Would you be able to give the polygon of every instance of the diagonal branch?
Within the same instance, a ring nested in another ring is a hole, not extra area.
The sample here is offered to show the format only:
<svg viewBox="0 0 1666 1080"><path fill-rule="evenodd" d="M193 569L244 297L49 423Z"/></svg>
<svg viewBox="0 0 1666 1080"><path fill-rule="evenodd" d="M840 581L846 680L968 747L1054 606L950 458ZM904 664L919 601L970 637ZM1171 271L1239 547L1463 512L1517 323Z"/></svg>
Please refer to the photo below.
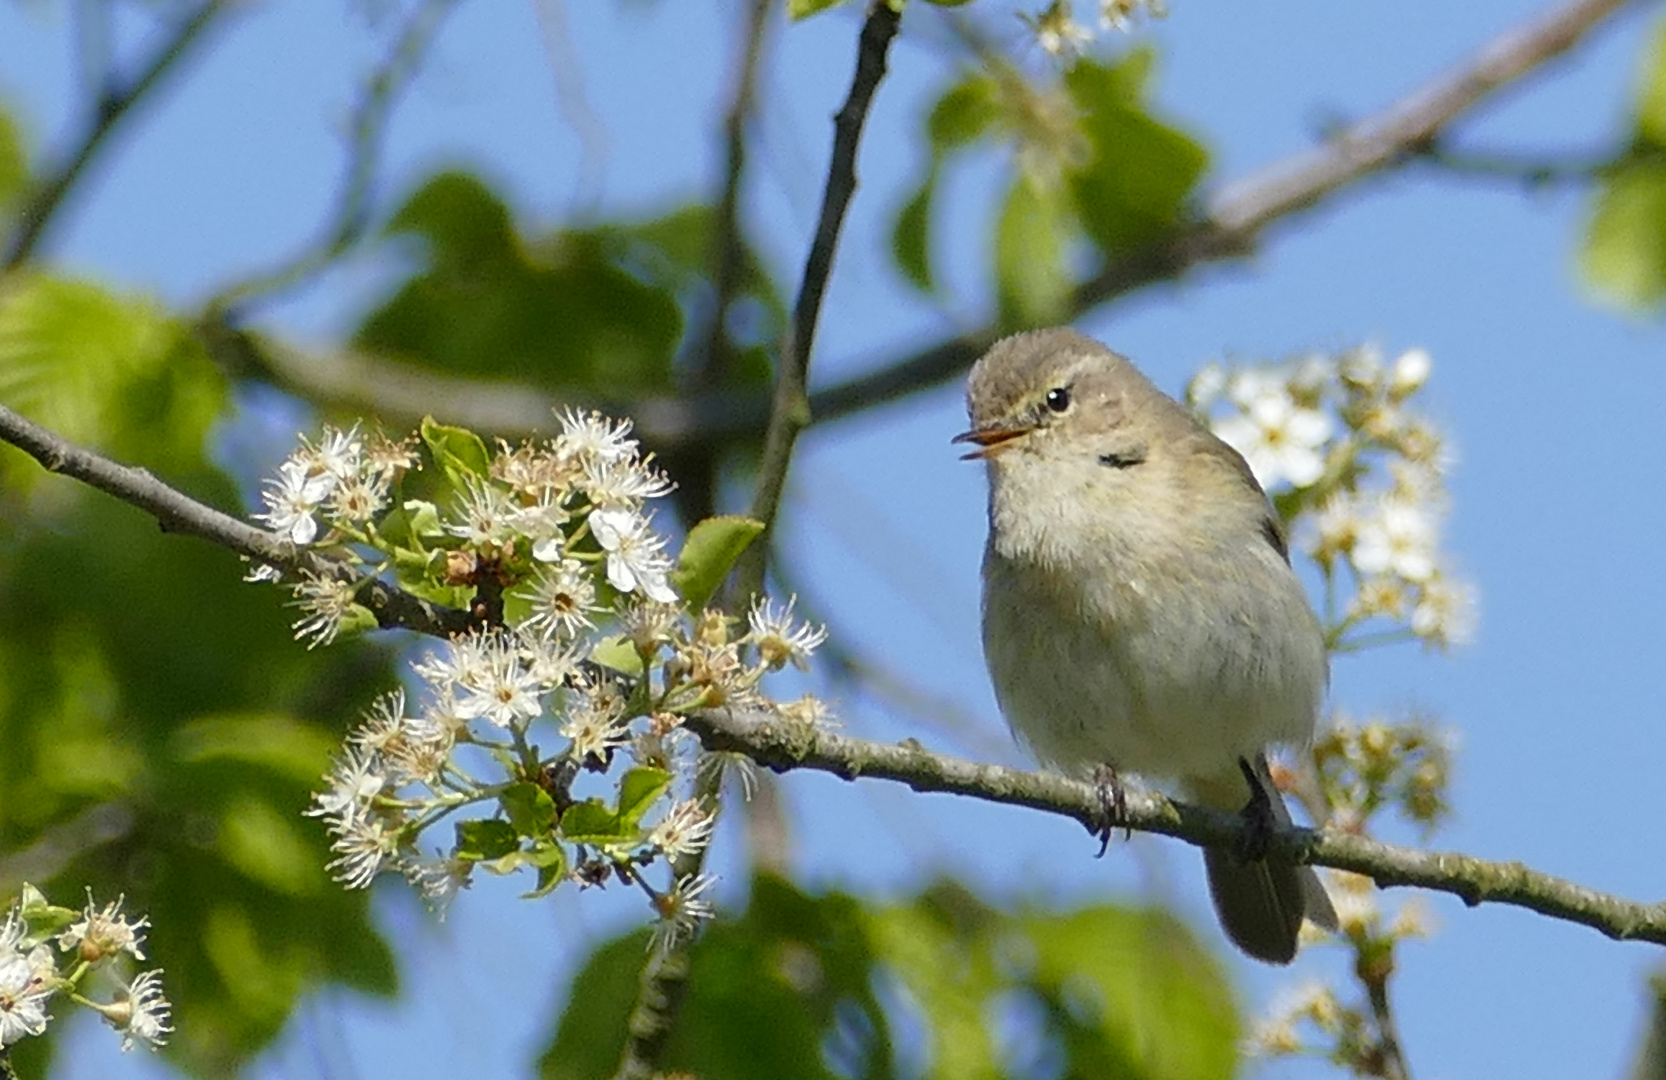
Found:
<svg viewBox="0 0 1666 1080"><path fill-rule="evenodd" d="M866 777L902 782L915 791L949 793L1072 817L1097 834L1104 826L1103 801L1093 786L1055 773L1026 771L935 754L914 742L883 744L827 733L762 712L706 711L684 721L709 750L739 752L779 772L806 768L853 780ZM1412 886L1455 895L1471 906L1487 903L1506 904L1595 929L1611 938L1666 944L1666 903L1644 904L1609 895L1531 869L1518 862L1494 862L1456 853L1426 851L1389 845L1347 832L1292 827L1275 832L1268 852L1295 862L1335 868L1369 876L1381 887ZM1240 816L1175 802L1148 791L1128 792L1126 823L1130 828L1169 836L1195 846L1239 848L1245 823Z"/></svg>
<svg viewBox="0 0 1666 1080"><path fill-rule="evenodd" d="M102 89L76 148L55 172L42 178L25 198L18 212L18 226L0 258L0 272L11 271L30 259L65 200L100 150L104 147L125 116L197 45L216 17L236 5L218 0L205 0L192 14L181 22L126 85L107 85Z"/></svg>
<svg viewBox="0 0 1666 1080"><path fill-rule="evenodd" d="M49 471L74 478L152 515L164 531L196 536L257 563L274 566L292 576L338 577L353 582L358 577L344 564L316 552L299 548L274 534L204 504L161 481L144 469L122 465L73 443L0 404L0 440L22 449ZM373 612L382 628L404 628L442 637L467 629L466 613L426 601L375 578L359 582L357 600Z"/></svg>
<svg viewBox="0 0 1666 1080"><path fill-rule="evenodd" d="M442 23L458 0L425 0L412 11L385 58L368 80L350 122L346 174L336 205L318 241L275 268L222 291L206 306L210 312L223 312L233 319L252 301L271 298L308 281L353 247L369 227L378 164L385 132L399 96L420 69L424 57Z"/></svg>

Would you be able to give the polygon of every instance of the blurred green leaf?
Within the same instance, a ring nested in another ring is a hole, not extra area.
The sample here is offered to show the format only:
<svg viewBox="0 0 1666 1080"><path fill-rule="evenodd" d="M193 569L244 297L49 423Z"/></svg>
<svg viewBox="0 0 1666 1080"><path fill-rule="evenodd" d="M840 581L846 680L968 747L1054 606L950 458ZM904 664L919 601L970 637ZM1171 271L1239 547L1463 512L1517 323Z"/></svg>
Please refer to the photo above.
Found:
<svg viewBox="0 0 1666 1080"><path fill-rule="evenodd" d="M1065 85L1078 110L1091 152L1085 165L1071 174L1077 214L1089 236L1110 256L1132 252L1157 240L1177 223L1208 162L1208 153L1195 140L1151 116L1143 100L1153 53L1140 48L1116 65L1105 65L1085 58L1077 61L1065 75Z"/></svg>
<svg viewBox="0 0 1666 1080"><path fill-rule="evenodd" d="M788 12L793 20L799 20L848 1L849 0L788 0Z"/></svg>
<svg viewBox="0 0 1666 1080"><path fill-rule="evenodd" d="M691 610L698 611L708 604L737 559L764 528L763 522L741 516L720 516L703 520L690 529L678 558L677 567L671 579Z"/></svg>
<svg viewBox="0 0 1666 1080"><path fill-rule="evenodd" d="M633 825L622 825L617 812L603 803L600 799L592 798L574 804L564 811L559 822L562 838L570 842L602 846L635 840L640 831Z"/></svg>
<svg viewBox="0 0 1666 1080"><path fill-rule="evenodd" d="M597 642L591 651L590 658L595 662L617 671L634 676L641 675L644 669L641 655L630 640L622 635L610 635Z"/></svg>
<svg viewBox="0 0 1666 1080"><path fill-rule="evenodd" d="M0 279L0 401L68 438L153 467L198 459L202 438L224 403L224 380L185 326L149 300L117 296L94 284L19 271ZM24 473L25 483L38 479L37 471Z"/></svg>
<svg viewBox="0 0 1666 1080"><path fill-rule="evenodd" d="M1016 177L1003 206L997 226L995 260L997 293L1003 324L1010 327L1049 325L1063 318L1073 284L1064 258L1071 229L1071 215L1062 190L1049 188L1021 173Z"/></svg>
<svg viewBox="0 0 1666 1080"><path fill-rule="evenodd" d="M1661 20L1656 27L1645 56L1636 112L1637 131L1640 139L1659 147L1666 147L1666 20Z"/></svg>
<svg viewBox="0 0 1666 1080"><path fill-rule="evenodd" d="M331 886L318 860L316 848L302 833L304 820L293 813L293 808L278 808L268 799L244 792L229 799L220 810L219 847L226 862L253 880L277 892L297 896L318 895Z"/></svg>
<svg viewBox="0 0 1666 1080"><path fill-rule="evenodd" d="M0 213L8 211L21 194L27 181L27 162L21 135L14 120L6 110L0 108Z"/></svg>
<svg viewBox="0 0 1666 1080"><path fill-rule="evenodd" d="M1647 164L1623 167L1599 185L1579 256L1579 267L1587 282L1601 299L1620 308L1643 309L1658 306L1666 297L1666 168Z"/></svg>
<svg viewBox="0 0 1666 1080"><path fill-rule="evenodd" d="M917 288L926 293L933 291L933 278L930 264L929 229L932 201L937 179L937 169L928 172L926 179L898 214L892 233L892 250L894 259L906 278Z"/></svg>
<svg viewBox="0 0 1666 1080"><path fill-rule="evenodd" d="M511 379L550 389L585 388L595 396L613 398L672 389L672 355L682 330L680 309L669 289L651 285L618 264L612 230L567 230L535 243L516 234L509 210L477 177L450 171L430 178L394 216L387 230L393 239L418 240L426 257L421 269L359 327L354 345L452 375Z"/></svg>
<svg viewBox="0 0 1666 1080"><path fill-rule="evenodd" d="M1629 151L1596 184L1578 258L1579 273L1598 299L1619 309L1640 311L1657 308L1666 302L1666 24L1663 20L1652 37L1644 60L1635 112L1635 129Z"/></svg>
<svg viewBox="0 0 1666 1080"><path fill-rule="evenodd" d="M954 882L941 882L900 903L869 906L842 893L808 894L767 875L754 879L750 905L738 918L718 920L693 946L686 1001L661 1062L663 1068L717 1080L784 1077L894 1077L900 1074L952 1080L988 1078L1125 1077L1135 1080L1214 1080L1231 1076L1236 1066L1237 1019L1223 972L1180 925L1164 913L1101 905L1066 911L997 909ZM632 1003L646 935L639 931L600 946L573 984L571 998L541 1061L541 1075L552 1080L593 1080L613 1074ZM878 985L892 986L914 1040L923 1041L922 1066L899 1064L891 1011L874 993ZM1025 1002L1040 1021L997 1048L990 1017Z"/></svg>
<svg viewBox="0 0 1666 1080"><path fill-rule="evenodd" d="M999 83L992 75L975 71L950 87L934 104L927 121L927 136L935 154L963 147L989 134L1000 120L1004 109Z"/></svg>

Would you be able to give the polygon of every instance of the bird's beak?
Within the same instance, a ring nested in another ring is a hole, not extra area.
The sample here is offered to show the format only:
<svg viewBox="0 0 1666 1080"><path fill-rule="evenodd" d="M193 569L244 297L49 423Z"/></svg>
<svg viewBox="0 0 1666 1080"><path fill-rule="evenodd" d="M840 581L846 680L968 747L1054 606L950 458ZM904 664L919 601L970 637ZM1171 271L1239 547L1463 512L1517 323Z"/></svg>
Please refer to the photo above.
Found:
<svg viewBox="0 0 1666 1080"><path fill-rule="evenodd" d="M1033 429L1028 427L1017 427L1001 428L997 427L967 431L956 436L950 441L955 444L974 443L980 448L962 455L961 460L985 459L989 458L1016 439L1029 433Z"/></svg>

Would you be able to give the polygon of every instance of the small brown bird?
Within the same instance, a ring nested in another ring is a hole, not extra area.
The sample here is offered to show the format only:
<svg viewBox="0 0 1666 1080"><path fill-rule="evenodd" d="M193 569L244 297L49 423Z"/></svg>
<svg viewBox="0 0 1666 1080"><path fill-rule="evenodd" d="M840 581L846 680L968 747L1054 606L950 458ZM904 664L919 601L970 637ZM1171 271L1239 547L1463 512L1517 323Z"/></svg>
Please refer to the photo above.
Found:
<svg viewBox="0 0 1666 1080"><path fill-rule="evenodd" d="M1079 775L1103 766L1176 781L1186 795L1206 805L1235 811L1255 805L1271 824L1290 824L1290 815L1268 774L1264 749L1274 743L1304 744L1312 738L1328 676L1328 660L1319 624L1290 565L1282 525L1242 456L1151 383L1128 360L1071 329L1022 333L1000 341L974 366L967 393L972 429L960 436L988 466L990 527L983 564L983 642L997 697L1012 730L1044 761ZM1211 893L1225 933L1249 956L1279 965L1293 960L1303 917L1334 930L1337 916L1312 869L1271 859L1244 861L1235 851L1205 851Z"/></svg>

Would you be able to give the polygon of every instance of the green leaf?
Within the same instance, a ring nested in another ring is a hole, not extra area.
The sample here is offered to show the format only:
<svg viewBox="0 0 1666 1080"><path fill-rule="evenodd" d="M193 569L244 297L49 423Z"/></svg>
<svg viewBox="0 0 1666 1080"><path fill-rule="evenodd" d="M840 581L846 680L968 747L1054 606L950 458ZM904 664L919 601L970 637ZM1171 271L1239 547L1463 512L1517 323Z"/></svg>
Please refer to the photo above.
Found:
<svg viewBox="0 0 1666 1080"><path fill-rule="evenodd" d="M1050 189L1022 174L1017 176L1005 202L997 225L995 258L997 294L1004 326L1015 327L1046 325L1059 321L1065 312L1072 285L1065 259L1071 217L1062 191Z"/></svg>
<svg viewBox="0 0 1666 1080"><path fill-rule="evenodd" d="M1226 1080L1236 1073L1241 1024L1222 965L1174 917L1160 910L1097 906L1070 913L1043 912L1017 920L1028 938L1033 968L1024 979L1049 1007L1053 1028L1069 1049L1079 1075L1112 1075L1153 1080Z"/></svg>
<svg viewBox="0 0 1666 1080"><path fill-rule="evenodd" d="M1199 143L1150 115L1141 99L1151 61L1150 50L1137 50L1118 65L1107 66L1082 58L1066 74L1065 85L1079 112L1090 150L1087 163L1071 175L1076 212L1087 233L1110 256L1127 254L1157 241L1179 222L1182 210L1205 170L1209 155Z"/></svg>
<svg viewBox="0 0 1666 1080"><path fill-rule="evenodd" d="M938 179L937 170L933 167L919 188L898 214L892 233L892 254L903 275L918 289L928 293L934 289L930 263L929 231L933 193Z"/></svg>
<svg viewBox="0 0 1666 1080"><path fill-rule="evenodd" d="M644 670L641 655L630 640L622 635L611 635L598 641L591 651L590 660L616 671L633 676L640 676Z"/></svg>
<svg viewBox="0 0 1666 1080"><path fill-rule="evenodd" d="M478 819L459 823L455 826L457 855L462 858L478 861L497 859L516 851L518 847L518 837L514 828L509 822L496 819Z"/></svg>
<svg viewBox="0 0 1666 1080"><path fill-rule="evenodd" d="M5 110L0 110L0 212L8 211L23 191L27 178L27 164L21 135L12 117Z"/></svg>
<svg viewBox="0 0 1666 1080"><path fill-rule="evenodd" d="M531 837L549 836L554 827L556 812L554 801L548 793L537 785L527 782L522 782L510 786L500 795L499 800L511 825L519 835Z"/></svg>
<svg viewBox="0 0 1666 1080"><path fill-rule="evenodd" d="M945 152L963 147L987 135L1001 119L1004 107L999 82L989 74L978 72L971 74L948 89L933 106L927 121L927 134L936 159Z"/></svg>
<svg viewBox="0 0 1666 1080"><path fill-rule="evenodd" d="M600 846L622 843L636 838L639 831L634 826L622 827L616 812L606 806L599 799L591 798L570 807L561 815L560 828L562 837L569 842Z"/></svg>
<svg viewBox="0 0 1666 1080"><path fill-rule="evenodd" d="M1637 128L1640 139L1659 147L1666 147L1666 20L1662 20L1656 27L1649 46L1649 52L1642 75L1637 112Z"/></svg>
<svg viewBox="0 0 1666 1080"><path fill-rule="evenodd" d="M522 899L535 899L548 895L566 879L566 853L560 844L550 840L540 840L525 854L527 863L537 868L537 877L534 889L523 895Z"/></svg>
<svg viewBox="0 0 1666 1080"><path fill-rule="evenodd" d="M617 816L621 826L634 829L639 826L641 818L670 787L672 780L671 774L663 770L649 767L636 767L627 771L620 783L619 806Z"/></svg>
<svg viewBox="0 0 1666 1080"><path fill-rule="evenodd" d="M719 516L699 522L689 531L671 580L691 610L699 611L710 601L730 569L743 551L764 529L764 524L754 519L740 516Z"/></svg>
<svg viewBox="0 0 1666 1080"><path fill-rule="evenodd" d="M467 479L484 480L489 472L490 458L484 443L479 436L468 429L439 424L429 415L421 423L421 436L438 464L455 486L463 487Z"/></svg>
<svg viewBox="0 0 1666 1080"><path fill-rule="evenodd" d="M1657 308L1666 298L1666 169L1652 163L1627 166L1606 178L1598 187L1579 256L1579 270L1598 298L1620 309Z"/></svg>
<svg viewBox="0 0 1666 1080"><path fill-rule="evenodd" d="M276 892L296 896L318 895L331 886L317 860L315 847L300 832L301 820L288 808L280 809L265 799L246 792L227 801L221 809L217 844L226 862L251 879Z"/></svg>
<svg viewBox="0 0 1666 1080"><path fill-rule="evenodd" d="M788 0L788 11L791 18L796 21L846 2L848 0Z"/></svg>
<svg viewBox="0 0 1666 1080"><path fill-rule="evenodd" d="M591 397L616 400L636 394L674 390L673 357L684 327L676 294L666 283L647 283L622 260L617 229L565 230L537 240L521 237L503 200L474 176L450 171L433 176L396 212L388 229L408 259L412 239L420 241L428 258L397 293L364 320L353 340L354 347L456 377L498 379L555 391L586 390Z"/></svg>
<svg viewBox="0 0 1666 1080"><path fill-rule="evenodd" d="M201 461L202 441L224 403L224 379L185 326L152 301L115 295L92 283L56 278L33 272L17 272L0 279L0 401L66 437L154 467Z"/></svg>

